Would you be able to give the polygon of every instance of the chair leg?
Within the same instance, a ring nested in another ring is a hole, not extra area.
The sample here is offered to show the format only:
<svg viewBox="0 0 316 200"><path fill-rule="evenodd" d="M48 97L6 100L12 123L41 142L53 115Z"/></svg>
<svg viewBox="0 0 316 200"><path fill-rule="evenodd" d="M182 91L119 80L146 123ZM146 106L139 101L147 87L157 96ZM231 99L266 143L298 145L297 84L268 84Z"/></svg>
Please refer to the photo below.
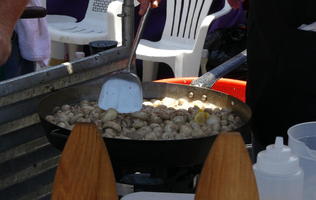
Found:
<svg viewBox="0 0 316 200"><path fill-rule="evenodd" d="M209 52L208 49L203 49L202 51L201 62L200 67L201 65L201 70L202 74L205 74L207 71L206 67L207 65Z"/></svg>
<svg viewBox="0 0 316 200"><path fill-rule="evenodd" d="M179 61L175 63L174 68L174 73L176 78L181 77L196 77L199 75L200 63L201 62L196 62L194 59L190 58L186 58L184 59Z"/></svg>
<svg viewBox="0 0 316 200"><path fill-rule="evenodd" d="M57 42L55 41L51 41L51 58L50 56L49 66L53 66L58 65L64 62L66 62L66 48L64 43Z"/></svg>
<svg viewBox="0 0 316 200"><path fill-rule="evenodd" d="M149 61L145 61L144 59L143 64L143 79L142 77L143 82L149 81L153 81L153 80L157 79L157 75L158 71L159 63Z"/></svg>
<svg viewBox="0 0 316 200"><path fill-rule="evenodd" d="M78 45L74 44L68 44L68 53L69 61L72 61L76 59L77 58L76 56L76 52L79 52L77 51L82 52L83 50L83 46Z"/></svg>

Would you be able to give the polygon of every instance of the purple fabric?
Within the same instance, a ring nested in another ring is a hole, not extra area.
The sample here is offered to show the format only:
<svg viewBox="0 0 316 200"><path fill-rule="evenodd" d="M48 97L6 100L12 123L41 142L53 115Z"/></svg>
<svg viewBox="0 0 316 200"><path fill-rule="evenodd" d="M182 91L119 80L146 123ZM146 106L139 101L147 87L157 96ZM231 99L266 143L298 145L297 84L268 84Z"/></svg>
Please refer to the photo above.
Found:
<svg viewBox="0 0 316 200"><path fill-rule="evenodd" d="M227 28L235 26L241 24L245 24L246 22L246 15L245 11L242 6L242 3L239 4L241 4L241 8L239 9L233 9L227 14L215 20L214 21L210 26L209 32L212 32L219 29ZM224 5L224 0L214 0L210 9L209 13L213 13L220 10Z"/></svg>
<svg viewBox="0 0 316 200"><path fill-rule="evenodd" d="M88 6L89 0L47 0L47 10L48 14L52 14L65 15L71 16L77 18L78 21L81 21L84 17Z"/></svg>
<svg viewBox="0 0 316 200"><path fill-rule="evenodd" d="M246 14L244 10L242 9L233 9L233 10L228 13L228 14L217 19L212 23L210 27L209 32L212 32L218 29L228 28L231 27L241 24L245 24L246 22Z"/></svg>
<svg viewBox="0 0 316 200"><path fill-rule="evenodd" d="M165 24L166 12L166 0L161 0L161 1L158 8L152 9L150 13L150 16L148 16L147 22L145 25L144 30L142 36L143 39L145 39L153 41L159 41L161 38L163 30ZM137 6L135 9L135 32L136 32L141 16L138 15L139 7L141 6Z"/></svg>

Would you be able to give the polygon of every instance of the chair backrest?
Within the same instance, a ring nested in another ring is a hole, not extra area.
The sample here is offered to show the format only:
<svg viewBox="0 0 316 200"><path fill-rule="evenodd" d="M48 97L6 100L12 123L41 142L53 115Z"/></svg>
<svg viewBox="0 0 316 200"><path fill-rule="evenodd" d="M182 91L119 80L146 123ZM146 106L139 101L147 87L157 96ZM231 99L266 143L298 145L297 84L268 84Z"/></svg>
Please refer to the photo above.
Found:
<svg viewBox="0 0 316 200"><path fill-rule="evenodd" d="M202 21L208 14L211 5L214 0L167 0L167 10L166 23L164 29L162 39L166 39L189 40L194 41L196 38L199 30L198 30Z"/></svg>
<svg viewBox="0 0 316 200"><path fill-rule="evenodd" d="M86 18L92 18L98 20L105 20L104 17L107 12L108 5L114 0L89 0L89 3L85 17Z"/></svg>
<svg viewBox="0 0 316 200"><path fill-rule="evenodd" d="M46 8L47 7L46 4L46 0L41 0L39 1L42 7Z"/></svg>

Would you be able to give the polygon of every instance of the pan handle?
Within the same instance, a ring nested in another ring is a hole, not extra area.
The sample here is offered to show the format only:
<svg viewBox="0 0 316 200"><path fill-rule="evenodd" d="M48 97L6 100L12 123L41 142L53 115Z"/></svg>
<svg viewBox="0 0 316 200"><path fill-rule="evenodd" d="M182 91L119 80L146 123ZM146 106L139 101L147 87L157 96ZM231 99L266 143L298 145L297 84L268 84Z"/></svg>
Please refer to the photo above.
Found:
<svg viewBox="0 0 316 200"><path fill-rule="evenodd" d="M246 62L247 58L247 51L245 50L240 53L225 62L211 70L206 73L200 77L192 81L191 86L194 86L206 88L211 88L217 80L221 78L233 70L237 68L241 65Z"/></svg>

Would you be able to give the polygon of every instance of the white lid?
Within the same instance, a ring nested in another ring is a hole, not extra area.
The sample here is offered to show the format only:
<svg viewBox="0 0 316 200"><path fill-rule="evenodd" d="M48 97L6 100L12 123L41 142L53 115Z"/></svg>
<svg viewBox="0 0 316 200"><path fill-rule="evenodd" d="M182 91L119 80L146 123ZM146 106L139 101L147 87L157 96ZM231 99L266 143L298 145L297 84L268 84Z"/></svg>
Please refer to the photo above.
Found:
<svg viewBox="0 0 316 200"><path fill-rule="evenodd" d="M283 138L281 137L276 137L275 144L270 145L266 147L266 150L260 152L257 157L257 162L254 167L258 170L271 174L282 175L292 174L297 172L301 170L298 157L294 155L289 147L283 144Z"/></svg>

